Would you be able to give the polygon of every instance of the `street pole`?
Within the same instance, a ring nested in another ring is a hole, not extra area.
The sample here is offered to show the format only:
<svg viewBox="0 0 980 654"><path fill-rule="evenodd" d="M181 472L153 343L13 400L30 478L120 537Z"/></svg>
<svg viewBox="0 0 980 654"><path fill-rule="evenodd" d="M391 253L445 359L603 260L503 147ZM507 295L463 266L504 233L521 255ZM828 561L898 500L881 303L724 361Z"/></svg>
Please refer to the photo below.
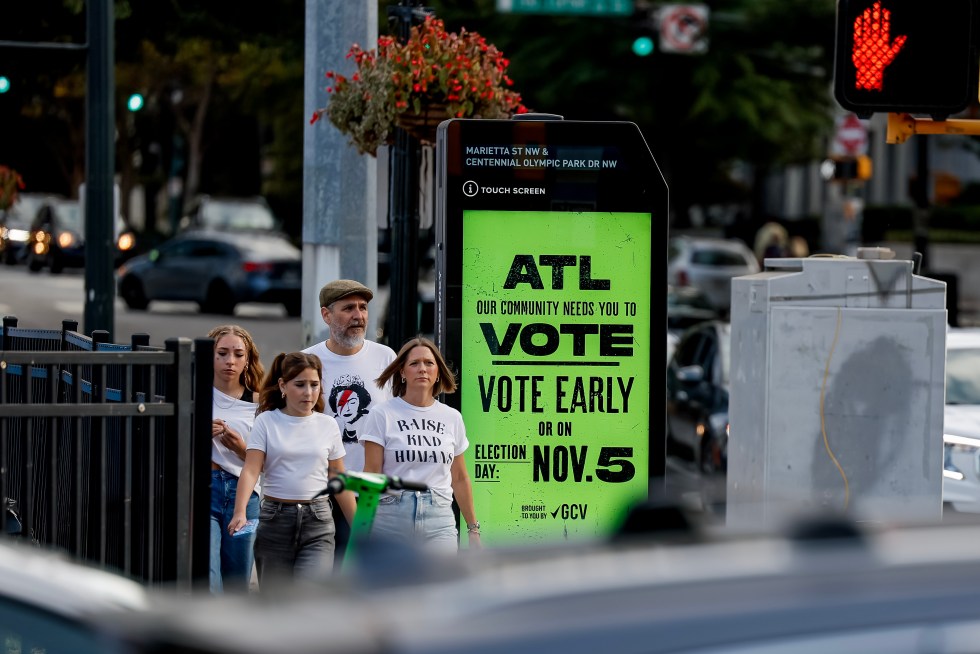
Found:
<svg viewBox="0 0 980 654"><path fill-rule="evenodd" d="M330 333L321 316L317 295L324 284L337 279L356 279L370 288L377 288L378 212L378 160L357 151L341 131L323 121L304 130L303 159L303 273L302 289L303 305L301 346L306 347L325 340ZM378 36L378 6L376 2L339 2L335 0L306 0L305 25L304 114L309 116L324 106L324 71L349 69L354 63L347 56L352 43L376 43ZM369 338L375 339L382 314L380 292L371 307L368 328Z"/></svg>
<svg viewBox="0 0 980 654"><path fill-rule="evenodd" d="M913 216L913 227L914 251L921 253L921 269L930 271L929 242L929 208L930 204L929 181L930 172L929 157L929 137L925 135L918 135L916 139L916 176L912 194L915 205Z"/></svg>
<svg viewBox="0 0 980 654"><path fill-rule="evenodd" d="M397 351L403 343L418 333L418 252L419 214L418 208L420 143L400 127L395 127L395 140L390 152L390 173L389 196L391 239L391 262L389 311L386 332L388 344ZM433 12L414 0L400 0L399 5L387 7L389 24L393 25L399 42L406 43L411 35L411 28Z"/></svg>
<svg viewBox="0 0 980 654"><path fill-rule="evenodd" d="M86 3L87 21L86 131L85 146L86 155L85 226L86 255L85 281L84 332L89 334L96 330L107 330L111 341L114 326L113 243L114 232L113 219L115 214L113 188L114 158L114 25L113 2L109 0L90 0Z"/></svg>

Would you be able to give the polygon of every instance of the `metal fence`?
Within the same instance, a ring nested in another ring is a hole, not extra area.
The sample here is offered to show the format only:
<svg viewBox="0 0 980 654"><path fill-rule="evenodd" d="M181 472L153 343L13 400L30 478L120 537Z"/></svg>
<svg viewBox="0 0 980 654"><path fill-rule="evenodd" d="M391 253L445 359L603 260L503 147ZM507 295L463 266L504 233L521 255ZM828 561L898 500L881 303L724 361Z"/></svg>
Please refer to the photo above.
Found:
<svg viewBox="0 0 980 654"><path fill-rule="evenodd" d="M149 335L136 334L129 345L108 343L108 332L95 331L90 338L78 333L75 321L65 321L60 330L18 329L16 318L5 317L0 332L0 496L15 513L0 510L0 536L20 528L16 537L59 549L74 557L152 584L174 584L184 587L208 582L209 539L212 357L213 339L168 339L163 348L149 346Z"/></svg>

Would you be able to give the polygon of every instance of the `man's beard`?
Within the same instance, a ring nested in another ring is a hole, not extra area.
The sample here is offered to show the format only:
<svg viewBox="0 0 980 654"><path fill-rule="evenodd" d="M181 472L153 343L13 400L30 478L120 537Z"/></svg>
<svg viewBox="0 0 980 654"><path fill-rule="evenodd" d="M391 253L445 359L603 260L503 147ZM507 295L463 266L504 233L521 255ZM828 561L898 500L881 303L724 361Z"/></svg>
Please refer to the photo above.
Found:
<svg viewBox="0 0 980 654"><path fill-rule="evenodd" d="M355 335L349 335L344 331L338 331L335 333L331 331L331 338L338 343L341 347L348 348L354 348L362 345L364 341L364 337L363 333Z"/></svg>

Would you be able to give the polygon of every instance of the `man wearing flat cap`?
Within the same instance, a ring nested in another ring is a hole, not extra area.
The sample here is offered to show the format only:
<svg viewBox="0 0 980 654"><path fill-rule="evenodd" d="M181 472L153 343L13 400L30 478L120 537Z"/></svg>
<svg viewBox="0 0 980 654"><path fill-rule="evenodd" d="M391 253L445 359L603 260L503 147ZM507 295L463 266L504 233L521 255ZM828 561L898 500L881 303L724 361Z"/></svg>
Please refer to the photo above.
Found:
<svg viewBox="0 0 980 654"><path fill-rule="evenodd" d="M374 381L397 355L389 346L365 339L365 333L368 323L368 304L374 295L371 290L357 281L342 279L325 284L319 294L322 319L329 329L329 338L304 350L319 357L323 368L322 388L325 402L325 412L334 414L341 429L345 450L345 469L362 472L364 463L363 445L358 439L357 433L371 407L392 397L390 383L380 390Z"/></svg>

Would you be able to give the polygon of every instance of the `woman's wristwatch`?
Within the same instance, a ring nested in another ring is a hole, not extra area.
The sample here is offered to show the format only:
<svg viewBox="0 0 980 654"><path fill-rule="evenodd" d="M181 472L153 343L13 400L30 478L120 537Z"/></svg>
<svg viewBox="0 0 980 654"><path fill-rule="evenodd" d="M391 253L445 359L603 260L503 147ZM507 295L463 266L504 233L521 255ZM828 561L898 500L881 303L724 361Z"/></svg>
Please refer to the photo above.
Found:
<svg viewBox="0 0 980 654"><path fill-rule="evenodd" d="M480 523L481 522L477 521L473 523L467 523L467 531L470 533L479 533L480 529Z"/></svg>

